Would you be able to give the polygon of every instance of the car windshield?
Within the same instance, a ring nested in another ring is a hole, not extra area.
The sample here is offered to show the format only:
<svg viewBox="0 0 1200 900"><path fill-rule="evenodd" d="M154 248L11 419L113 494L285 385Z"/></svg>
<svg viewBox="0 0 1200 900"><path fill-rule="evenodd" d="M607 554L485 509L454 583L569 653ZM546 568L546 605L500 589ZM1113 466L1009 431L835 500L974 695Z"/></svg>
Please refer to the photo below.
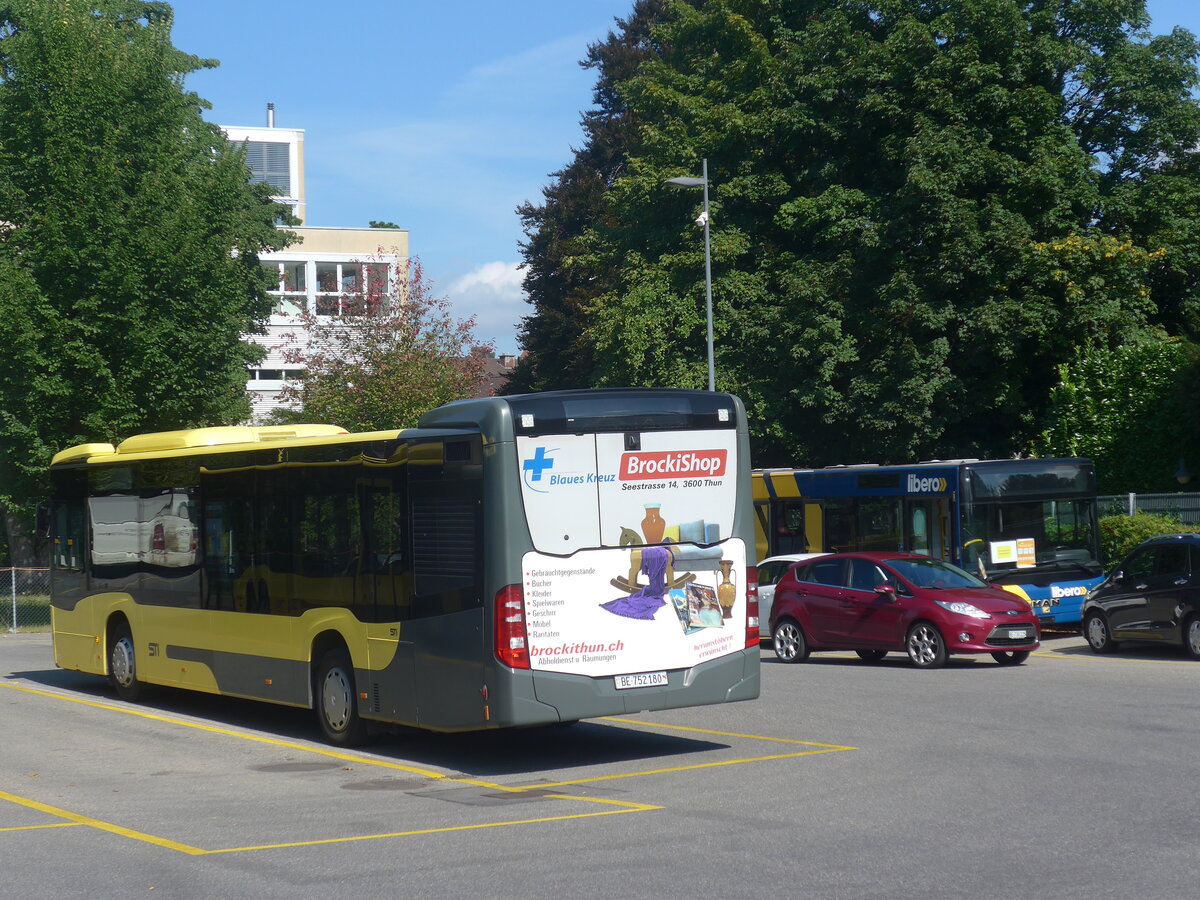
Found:
<svg viewBox="0 0 1200 900"><path fill-rule="evenodd" d="M909 583L920 588L944 589L979 588L987 586L984 582L964 570L939 560L927 558L914 558L910 559L888 559L887 564Z"/></svg>

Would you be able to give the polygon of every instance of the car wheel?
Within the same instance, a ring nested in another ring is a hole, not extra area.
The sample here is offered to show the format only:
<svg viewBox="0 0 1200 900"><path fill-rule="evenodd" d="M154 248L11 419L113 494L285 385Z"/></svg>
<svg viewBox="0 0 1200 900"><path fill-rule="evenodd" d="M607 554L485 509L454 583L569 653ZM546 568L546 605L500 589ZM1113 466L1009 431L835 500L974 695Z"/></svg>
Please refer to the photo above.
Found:
<svg viewBox="0 0 1200 900"><path fill-rule="evenodd" d="M1087 615L1083 625L1083 632L1088 644L1094 652L1101 654L1110 653L1116 650L1118 645L1112 638L1107 622L1099 612L1092 612Z"/></svg>
<svg viewBox="0 0 1200 900"><path fill-rule="evenodd" d="M347 652L340 650L330 650L323 656L315 677L314 705L321 728L328 740L337 746L350 747L364 743L367 735L365 724L358 714L353 668Z"/></svg>
<svg viewBox="0 0 1200 900"><path fill-rule="evenodd" d="M134 703L145 695L146 685L138 679L134 644L131 631L127 624L119 624L113 631L109 649L109 680L119 698Z"/></svg>
<svg viewBox="0 0 1200 900"><path fill-rule="evenodd" d="M858 650L854 652L864 661L873 662L883 659L888 652L884 650L873 649L869 650Z"/></svg>
<svg viewBox="0 0 1200 900"><path fill-rule="evenodd" d="M1013 666L1023 664L1028 658L1031 652L1026 650L1024 651L998 651L991 654L993 658L998 664Z"/></svg>
<svg viewBox="0 0 1200 900"><path fill-rule="evenodd" d="M791 619L787 618L780 620L776 625L773 632L773 644L776 655L781 661L789 663L797 663L806 659L809 654L809 648L802 629L798 623Z"/></svg>
<svg viewBox="0 0 1200 900"><path fill-rule="evenodd" d="M1192 614L1185 621L1183 627L1183 646L1189 657L1193 659L1200 659L1200 616Z"/></svg>
<svg viewBox="0 0 1200 900"><path fill-rule="evenodd" d="M943 666L947 659L946 645L940 633L935 626L926 622L919 622L910 628L906 641L906 647L910 659L918 668L935 668Z"/></svg>

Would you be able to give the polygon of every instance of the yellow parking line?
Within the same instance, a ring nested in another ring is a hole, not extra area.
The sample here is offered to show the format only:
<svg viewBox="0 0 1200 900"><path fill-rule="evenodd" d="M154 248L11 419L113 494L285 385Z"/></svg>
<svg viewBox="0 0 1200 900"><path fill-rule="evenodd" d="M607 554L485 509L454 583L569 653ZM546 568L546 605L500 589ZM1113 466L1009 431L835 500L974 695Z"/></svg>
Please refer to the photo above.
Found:
<svg viewBox="0 0 1200 900"><path fill-rule="evenodd" d="M1135 657L1125 657L1110 655L1068 653L1055 651L1034 651L1033 655L1046 658L1094 663L1107 662L1128 663L1132 664L1141 663L1164 665L1197 666L1197 661L1189 659L1150 659Z"/></svg>
<svg viewBox="0 0 1200 900"><path fill-rule="evenodd" d="M242 731L228 729L165 715L156 714L139 709L115 705L19 685L0 682L0 686L27 693L75 703L94 708L122 713L164 723L188 727L211 733L234 737L280 747L312 753L343 761L357 762L419 775L432 779L447 780L489 788L502 788L492 783L452 777L435 771L328 749L295 743Z"/></svg>
<svg viewBox="0 0 1200 900"><path fill-rule="evenodd" d="M0 791L0 799L31 809L68 820L68 822L8 828L0 828L0 832L83 825L131 839L195 856L199 856L350 842L524 825L660 810L660 806L599 798L582 798L565 795L548 799L578 800L622 807L601 811L492 823L482 823L376 834L207 850L134 830L26 798Z"/></svg>
<svg viewBox="0 0 1200 900"><path fill-rule="evenodd" d="M445 833L536 824L630 813L659 810L664 807L643 804L625 803L627 808L549 817L493 823L482 823L367 835L240 847L203 851L208 855L301 847L319 845ZM594 798L564 797L555 799L586 800Z"/></svg>
<svg viewBox="0 0 1200 900"><path fill-rule="evenodd" d="M625 724L641 725L656 728L697 733L709 734L717 736L773 742L796 744L824 748L830 750L853 750L858 748L847 746L792 739L774 737L685 726L614 717L605 717L604 721L610 721Z"/></svg>
<svg viewBox="0 0 1200 900"><path fill-rule="evenodd" d="M655 769L596 776L542 784L538 787L549 788L584 784L602 781L623 779L650 775L680 772L717 767L817 755L855 749L848 747L838 747L815 750L763 756Z"/></svg>
<svg viewBox="0 0 1200 900"><path fill-rule="evenodd" d="M130 829L26 798L0 791L0 799L67 820L73 823L87 826L128 838L178 851L190 855L203 855L206 851L189 845Z"/></svg>
<svg viewBox="0 0 1200 900"><path fill-rule="evenodd" d="M35 825L0 827L0 832L24 831L54 828L73 827L84 824L80 822L55 822Z"/></svg>
<svg viewBox="0 0 1200 900"><path fill-rule="evenodd" d="M612 780L838 752L858 749L854 747L612 717L604 717L602 721L660 729L796 745L811 748L794 752L671 767L520 786L505 785L483 780L452 776L419 767L272 738L136 709L1 681L0 686L26 693L166 723L360 764L407 772L443 782L475 786L512 794ZM664 807L606 798L583 797L566 794L549 794L546 798L590 803L618 808L593 812L492 823L482 823L376 834L207 850L134 830L0 791L0 799L63 818L68 822L28 827L39 828L84 825L132 839L195 856L308 846L524 825L657 810Z"/></svg>

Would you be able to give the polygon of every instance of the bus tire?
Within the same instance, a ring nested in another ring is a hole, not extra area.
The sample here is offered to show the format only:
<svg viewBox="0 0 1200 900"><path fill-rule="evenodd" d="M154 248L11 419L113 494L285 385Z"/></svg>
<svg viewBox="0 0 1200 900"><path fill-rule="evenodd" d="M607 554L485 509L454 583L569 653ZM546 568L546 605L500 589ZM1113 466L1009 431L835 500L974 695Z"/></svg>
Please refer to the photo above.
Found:
<svg viewBox="0 0 1200 900"><path fill-rule="evenodd" d="M322 658L316 671L314 686L314 706L321 729L329 742L337 746L345 747L358 746L366 741L367 734L365 722L359 717L353 667L347 651L339 648L327 651Z"/></svg>
<svg viewBox="0 0 1200 900"><path fill-rule="evenodd" d="M131 629L127 623L121 622L112 629L108 650L109 681L120 699L130 702L135 702L143 698L146 692L146 684L138 680L135 650Z"/></svg>

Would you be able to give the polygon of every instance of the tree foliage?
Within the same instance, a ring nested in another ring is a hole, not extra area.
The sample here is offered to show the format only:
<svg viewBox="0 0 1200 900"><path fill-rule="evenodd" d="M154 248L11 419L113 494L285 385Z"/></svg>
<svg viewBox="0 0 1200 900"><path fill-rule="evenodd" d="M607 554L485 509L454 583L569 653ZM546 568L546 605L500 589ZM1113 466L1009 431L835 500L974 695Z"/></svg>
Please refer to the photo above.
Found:
<svg viewBox="0 0 1200 900"><path fill-rule="evenodd" d="M306 309L283 354L287 364L303 366L303 377L285 386L281 398L287 406L277 415L281 421L327 422L358 432L413 427L424 412L445 403L475 395L483 383L486 359L495 353L490 343L477 342L473 337L474 317L455 319L447 299L435 296L419 262L413 259L395 287L373 280L362 293L342 296L339 315L318 315Z"/></svg>
<svg viewBox="0 0 1200 900"><path fill-rule="evenodd" d="M1048 427L1035 444L1035 449L1046 455L1067 455L1091 458L1096 464L1099 494L1178 490L1175 474L1181 459L1200 445L1200 362L1195 346L1179 339L1150 338L1113 349L1092 349L1059 368L1059 382L1051 391ZM1192 462L1200 469L1200 456Z"/></svg>
<svg viewBox="0 0 1200 900"><path fill-rule="evenodd" d="M180 52L170 44L171 12L167 4L134 0L12 0L0 7L0 315L6 326L0 357L0 497L13 504L38 497L51 453L78 442L116 440L133 432L232 423L247 417L246 367L261 352L241 338L266 319L271 306L257 253L286 246L289 235L275 227L285 208L272 201L266 185L250 186L242 153L230 147L219 129L201 118L206 103L182 86L185 74L215 64Z"/></svg>
<svg viewBox="0 0 1200 900"><path fill-rule="evenodd" d="M1111 572L1123 559L1130 552L1142 542L1158 535L1182 532L1193 530L1178 519L1168 515L1139 512L1134 515L1119 515L1105 516L1099 519L1101 554L1106 570Z"/></svg>
<svg viewBox="0 0 1200 900"><path fill-rule="evenodd" d="M619 160L600 194L570 208L580 228L563 242L555 226L562 175L530 226L525 263L576 279L569 287L542 281L543 296L530 292L539 313L555 299L577 310L570 343L537 315L526 322L525 345L544 374L557 354L589 353L592 382L701 386L705 383L704 254L699 192L672 192L662 181L709 165L718 388L741 393L752 416L757 463L887 462L934 456L1006 456L1025 449L1040 430L1058 365L1090 349L1112 349L1140 338L1155 324L1176 328L1194 315L1198 229L1185 212L1193 195L1200 115L1189 91L1197 84L1195 38L1183 31L1151 40L1142 0L1020 3L1015 0L897 0L868 4L843 0L663 0L647 39L626 36L643 53L634 72L622 72L609 88L628 127L606 152Z"/></svg>

